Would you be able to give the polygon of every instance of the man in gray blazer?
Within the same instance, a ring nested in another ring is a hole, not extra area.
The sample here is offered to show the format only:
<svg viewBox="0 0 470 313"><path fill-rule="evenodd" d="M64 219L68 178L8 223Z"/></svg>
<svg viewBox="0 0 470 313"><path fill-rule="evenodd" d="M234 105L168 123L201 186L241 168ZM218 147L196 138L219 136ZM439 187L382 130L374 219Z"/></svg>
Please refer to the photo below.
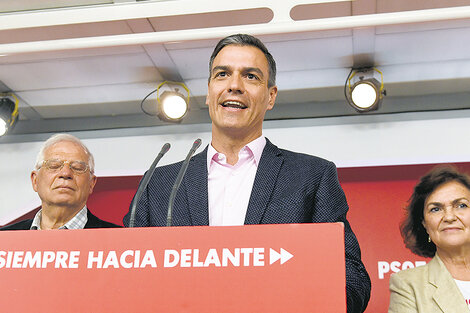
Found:
<svg viewBox="0 0 470 313"><path fill-rule="evenodd" d="M262 125L266 111L273 109L278 90L275 84L276 68L275 61L264 45L255 37L239 34L224 38L216 46L210 60L210 75L206 100L212 122L212 142L205 150L192 158L180 189L176 196L173 214L173 225L232 225L255 224L344 222L345 231L347 313L365 311L370 295L370 280L361 260L360 249L356 238L346 218L348 207L344 193L338 181L335 164L317 157L281 150L262 135ZM167 207L173 183L181 166L182 162L157 168L137 205L136 226L162 226L166 224ZM124 225L128 226L130 216L129 212L124 219Z"/></svg>

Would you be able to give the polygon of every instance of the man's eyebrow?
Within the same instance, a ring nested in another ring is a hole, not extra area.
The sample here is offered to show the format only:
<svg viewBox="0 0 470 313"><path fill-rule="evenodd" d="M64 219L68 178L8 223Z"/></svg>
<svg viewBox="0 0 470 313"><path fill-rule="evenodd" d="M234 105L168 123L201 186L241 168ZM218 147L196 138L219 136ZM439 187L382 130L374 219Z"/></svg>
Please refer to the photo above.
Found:
<svg viewBox="0 0 470 313"><path fill-rule="evenodd" d="M216 66L212 69L212 73L216 72L217 71L227 71L229 70L229 66L228 66L218 65L220 66Z"/></svg>
<svg viewBox="0 0 470 313"><path fill-rule="evenodd" d="M242 73L250 73L254 72L257 73L262 79L264 76L262 70L256 67L246 67L242 69ZM212 70L212 74L219 71L230 71L231 69L231 67L226 65L217 65L219 66L215 66Z"/></svg>
<svg viewBox="0 0 470 313"><path fill-rule="evenodd" d="M259 68L255 67L246 67L248 68L244 68L243 71L245 73L250 73L254 72L258 74L262 79L264 76L263 72Z"/></svg>

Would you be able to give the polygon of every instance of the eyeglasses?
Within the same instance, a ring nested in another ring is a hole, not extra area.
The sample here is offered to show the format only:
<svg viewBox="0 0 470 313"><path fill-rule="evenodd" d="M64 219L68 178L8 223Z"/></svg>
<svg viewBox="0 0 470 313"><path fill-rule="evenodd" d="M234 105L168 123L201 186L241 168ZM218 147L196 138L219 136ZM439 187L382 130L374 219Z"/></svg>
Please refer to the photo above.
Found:
<svg viewBox="0 0 470 313"><path fill-rule="evenodd" d="M51 159L43 161L41 168L43 166L47 169L51 171L58 171L62 169L66 163L68 164L70 169L75 173L78 174L82 174L89 170L89 166L85 162L79 161L67 161L56 159Z"/></svg>

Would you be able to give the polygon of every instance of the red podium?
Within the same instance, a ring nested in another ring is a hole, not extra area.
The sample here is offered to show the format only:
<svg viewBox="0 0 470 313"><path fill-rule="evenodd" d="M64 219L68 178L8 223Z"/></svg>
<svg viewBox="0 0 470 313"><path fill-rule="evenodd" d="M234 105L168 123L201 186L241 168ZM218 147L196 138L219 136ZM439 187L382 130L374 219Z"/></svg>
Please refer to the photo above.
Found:
<svg viewBox="0 0 470 313"><path fill-rule="evenodd" d="M332 224L309 224L263 225L224 227L188 227L31 231L0 231L0 305L2 310L14 312L175 312L216 313L306 312L337 313L346 312L344 244L344 231L342 223Z"/></svg>

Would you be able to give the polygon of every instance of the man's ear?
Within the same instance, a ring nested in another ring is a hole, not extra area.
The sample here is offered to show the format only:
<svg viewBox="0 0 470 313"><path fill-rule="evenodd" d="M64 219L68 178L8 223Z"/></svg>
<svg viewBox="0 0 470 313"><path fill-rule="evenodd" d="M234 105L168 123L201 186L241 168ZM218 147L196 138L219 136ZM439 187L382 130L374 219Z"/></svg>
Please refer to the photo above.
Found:
<svg viewBox="0 0 470 313"><path fill-rule="evenodd" d="M38 174L36 170L32 171L30 176L31 178L32 186L35 192L39 191L38 190L37 185Z"/></svg>
<svg viewBox="0 0 470 313"><path fill-rule="evenodd" d="M95 185L97 181L97 177L95 175L91 174L92 175L91 180L89 192L90 195L92 193Z"/></svg>
<svg viewBox="0 0 470 313"><path fill-rule="evenodd" d="M208 86L208 90L206 94L205 105L208 106L209 106L209 97L210 89L209 87L210 83L210 79L209 77Z"/></svg>
<svg viewBox="0 0 470 313"><path fill-rule="evenodd" d="M269 88L269 94L268 105L267 110L271 110L274 106L277 95L278 89L277 91L277 86L274 86Z"/></svg>

